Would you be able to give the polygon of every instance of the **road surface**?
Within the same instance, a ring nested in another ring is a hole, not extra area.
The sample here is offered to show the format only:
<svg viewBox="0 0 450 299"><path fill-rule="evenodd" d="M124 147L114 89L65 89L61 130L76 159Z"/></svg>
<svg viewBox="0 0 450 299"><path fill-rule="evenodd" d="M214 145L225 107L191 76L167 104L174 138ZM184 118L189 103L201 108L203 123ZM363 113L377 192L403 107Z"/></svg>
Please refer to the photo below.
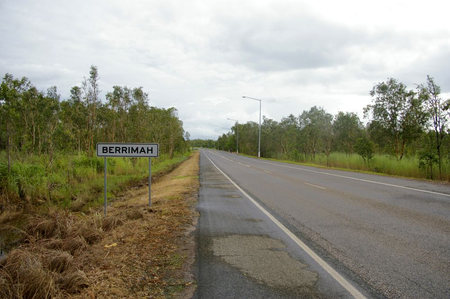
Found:
<svg viewBox="0 0 450 299"><path fill-rule="evenodd" d="M200 213L197 232L198 250L197 273L198 287L194 298L450 298L450 186L419 181L308 167L245 157L221 151L202 150L200 158L200 197L197 209Z"/></svg>

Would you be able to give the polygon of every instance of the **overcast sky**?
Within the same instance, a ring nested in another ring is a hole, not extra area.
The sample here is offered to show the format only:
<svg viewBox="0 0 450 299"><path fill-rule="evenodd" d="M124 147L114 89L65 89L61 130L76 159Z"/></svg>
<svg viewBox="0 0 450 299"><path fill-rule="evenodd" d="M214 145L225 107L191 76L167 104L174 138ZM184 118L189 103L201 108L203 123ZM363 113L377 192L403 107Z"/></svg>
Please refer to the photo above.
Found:
<svg viewBox="0 0 450 299"><path fill-rule="evenodd" d="M0 75L11 74L17 78L25 76L41 91L56 85L63 99L67 99L72 86L79 85L84 77L88 77L91 64L98 67L102 99L116 85L143 88L149 95L150 105L162 108L176 107L185 129L191 134L191 138L216 138L229 130L234 123L226 118L236 119L241 123L252 121L258 122L259 102L248 99L242 99L243 95L262 99L262 115L278 121L290 114L298 115L316 105L335 115L338 111L355 112L362 118L363 107L371 103L369 92L376 83L395 77L412 89L416 84L425 83L427 74L432 76L441 88L445 99L450 98L450 27L448 19L450 2L442 0L410 1L313 0L307 1L259 0L255 1L235 0L217 1L203 0L187 1L107 0L103 1L89 0L66 1L62 0L0 0Z"/></svg>

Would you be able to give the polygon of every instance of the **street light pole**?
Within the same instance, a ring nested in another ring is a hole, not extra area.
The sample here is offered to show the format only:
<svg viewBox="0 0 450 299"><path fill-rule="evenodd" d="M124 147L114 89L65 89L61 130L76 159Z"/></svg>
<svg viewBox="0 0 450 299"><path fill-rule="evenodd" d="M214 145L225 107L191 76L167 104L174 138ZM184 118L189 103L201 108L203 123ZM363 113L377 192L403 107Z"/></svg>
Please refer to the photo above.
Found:
<svg viewBox="0 0 450 299"><path fill-rule="evenodd" d="M259 136L258 153L258 158L260 158L261 141L261 101L262 103L261 99L258 99L246 96L243 96L243 98L246 98L258 101L260 102L260 106L259 119Z"/></svg>
<svg viewBox="0 0 450 299"><path fill-rule="evenodd" d="M238 147L238 123L239 125L238 120L228 118L226 119L231 120L236 122L236 132L237 148L237 154L239 154Z"/></svg>

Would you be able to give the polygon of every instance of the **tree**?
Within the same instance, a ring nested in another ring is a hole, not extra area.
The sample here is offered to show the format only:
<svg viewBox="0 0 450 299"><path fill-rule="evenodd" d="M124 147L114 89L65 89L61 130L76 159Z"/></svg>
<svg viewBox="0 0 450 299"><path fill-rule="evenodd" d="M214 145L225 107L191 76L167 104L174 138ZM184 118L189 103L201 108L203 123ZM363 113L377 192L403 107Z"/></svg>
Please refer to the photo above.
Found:
<svg viewBox="0 0 450 299"><path fill-rule="evenodd" d="M20 80L16 79L10 74L6 74L1 84L0 91L0 112L2 124L5 129L5 134L0 136L6 140L8 167L8 172L11 172L11 147L20 143L16 141L19 139L23 129L20 119L20 114L19 112L21 104L21 94L26 89L29 84L28 79L24 77Z"/></svg>
<svg viewBox="0 0 450 299"><path fill-rule="evenodd" d="M94 139L96 127L97 115L97 111L98 107L101 103L99 99L100 90L99 89L99 80L100 80L97 67L92 65L90 69L90 78L84 78L83 83L82 81L83 95L88 114L87 121L87 137L88 141L86 151L88 152L89 156L93 156L94 144Z"/></svg>
<svg viewBox="0 0 450 299"><path fill-rule="evenodd" d="M427 85L419 85L418 90L419 98L425 103L426 109L432 121L432 125L434 130L435 136L435 141L439 174L440 178L442 178L442 155L441 151L443 140L446 135L446 127L448 126L449 118L449 114L446 113L446 104L440 96L441 90L439 86L435 84L433 77L427 76ZM427 162L431 169L433 161L428 154L428 157L424 154L427 158Z"/></svg>
<svg viewBox="0 0 450 299"><path fill-rule="evenodd" d="M279 137L280 141L277 145L279 148L280 154L282 158L289 158L295 160L293 161L299 160L299 126L298 119L294 115L290 114L288 117L284 117L279 124L280 132Z"/></svg>
<svg viewBox="0 0 450 299"><path fill-rule="evenodd" d="M279 128L278 122L263 116L263 120L261 128L261 155L265 157L273 157L277 154L279 145L280 135L278 132L278 126ZM240 124L235 124L238 126Z"/></svg>
<svg viewBox="0 0 450 299"><path fill-rule="evenodd" d="M59 140L58 144L60 149L71 151L76 150L80 152L88 147L87 136L87 131L88 121L87 117L88 113L87 108L83 99L83 90L77 86L73 86L70 91L70 97L67 101L62 101L60 105L61 108L59 118L61 122L60 122L58 130Z"/></svg>
<svg viewBox="0 0 450 299"><path fill-rule="evenodd" d="M339 112L335 117L333 124L333 129L335 136L335 143L337 151L342 151L347 154L353 153L355 141L362 136L363 126L357 114L353 113L345 112Z"/></svg>
<svg viewBox="0 0 450 299"><path fill-rule="evenodd" d="M111 137L113 142L123 142L127 141L127 126L128 122L129 110L132 104L132 90L127 87L113 86L113 92L109 92L106 94L107 104L111 111L111 131L113 134Z"/></svg>
<svg viewBox="0 0 450 299"><path fill-rule="evenodd" d="M408 91L404 84L394 79L390 78L387 82L381 82L374 86L370 93L373 98L373 104L367 106L364 110L365 117L372 116L372 121L377 122L377 127L383 130L386 138L388 138L393 146L397 160L401 160L404 154L405 145L410 142L416 139L423 130L427 118L421 98L417 98L415 91Z"/></svg>
<svg viewBox="0 0 450 299"><path fill-rule="evenodd" d="M331 130L332 126L331 125L333 117L322 108L317 108L319 107L315 106L308 111L304 111L299 117L299 126L301 131L303 131L302 137L305 138L306 143L304 148L305 156L308 152L311 156L313 161L315 160L316 152L323 149L326 154L328 159L331 147L331 143L333 139L333 134Z"/></svg>
<svg viewBox="0 0 450 299"><path fill-rule="evenodd" d="M364 162L364 163L368 168L370 165L370 161L373 157L374 151L374 146L373 142L367 139L368 138L364 136L359 138L358 138L354 146L355 149L358 154L363 158Z"/></svg>

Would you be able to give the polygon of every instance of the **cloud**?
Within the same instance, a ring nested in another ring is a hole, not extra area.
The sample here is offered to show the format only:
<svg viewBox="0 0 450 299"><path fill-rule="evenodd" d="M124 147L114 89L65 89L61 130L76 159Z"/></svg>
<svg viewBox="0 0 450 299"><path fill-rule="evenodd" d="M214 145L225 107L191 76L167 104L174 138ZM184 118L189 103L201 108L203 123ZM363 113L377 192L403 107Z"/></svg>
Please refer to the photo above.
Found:
<svg viewBox="0 0 450 299"><path fill-rule="evenodd" d="M54 0L2 0L0 4L0 36L4 42L0 48L0 74L11 73L16 77L26 76L41 90L56 85L64 100L68 97L72 86L80 84L92 64L98 67L101 80L102 97L116 85L143 88L149 95L151 105L167 108L174 105L192 138L203 137L215 138L233 124L227 118L237 119L241 122L258 121L258 103L241 98L246 95L262 99L263 115L279 120L291 113L297 115L315 105L323 107L332 114L340 110L361 113L362 108L372 100L368 94L373 85L390 77L397 78L412 88L414 83L424 83L427 75L433 76L444 92L450 92L449 57L450 34L446 20L446 8L442 1L432 0L425 6L412 1L380 1L368 3L355 0L329 1L214 0L206 1L111 0L62 2Z"/></svg>
<svg viewBox="0 0 450 299"><path fill-rule="evenodd" d="M239 17L226 15L218 18L220 32L211 38L210 46L212 59L221 59L229 63L242 64L253 70L262 72L295 70L302 69L309 69L321 67L331 67L345 63L348 59L346 53L347 47L357 40L361 40L362 33L346 27L319 19L303 11L298 12L294 10L287 15L274 13L260 14Z"/></svg>

